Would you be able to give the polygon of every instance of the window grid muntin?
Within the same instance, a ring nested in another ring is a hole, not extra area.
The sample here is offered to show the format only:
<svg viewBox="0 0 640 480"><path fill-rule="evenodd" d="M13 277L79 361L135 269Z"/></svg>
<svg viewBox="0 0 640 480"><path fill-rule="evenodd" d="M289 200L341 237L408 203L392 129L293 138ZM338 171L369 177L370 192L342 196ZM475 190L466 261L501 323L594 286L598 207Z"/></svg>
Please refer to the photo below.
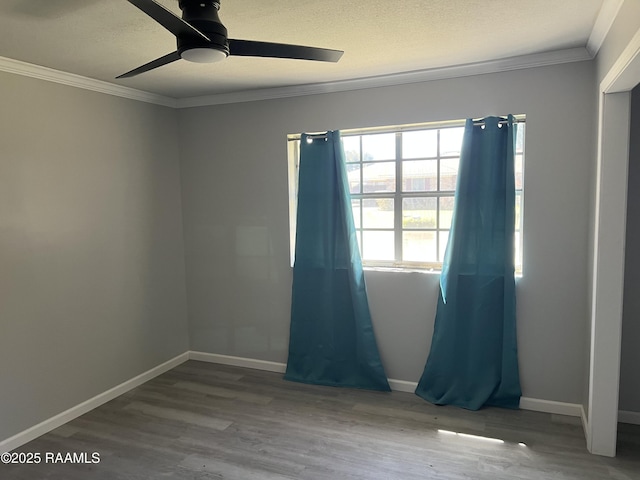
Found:
<svg viewBox="0 0 640 480"><path fill-rule="evenodd" d="M444 257L444 243L441 239L441 232L449 232L451 228L442 228L440 199L455 196L455 190L441 190L442 159L459 159L459 154L452 154L442 155L441 142L441 131L447 128L461 128L457 125L449 127L415 129L420 131L437 130L436 140L437 144L436 156L431 156L403 159L402 145L403 130L395 131L396 153L396 158L387 160L364 160L363 137L368 134L343 135L343 139L352 136L359 137L359 154L358 162L349 162L359 166L359 192L350 194L352 198L360 201L359 213L360 217L360 227L356 229L364 257L365 246L364 231L391 231L391 229L375 228L365 228L364 223L364 211L363 200L370 199L392 198L394 202L394 245L395 259L392 263L399 266L405 266L439 268L442 263L437 260ZM404 215L403 198L436 198L435 212L436 224L435 228L404 228L403 221ZM403 232L435 232L436 262L416 262L403 259ZM436 161L436 190L426 190L405 191L405 180L403 176L403 167L406 161ZM395 191L391 192L387 191L365 192L364 177L365 166L391 162L395 162ZM364 265L379 265L382 261L376 260L363 259Z"/></svg>

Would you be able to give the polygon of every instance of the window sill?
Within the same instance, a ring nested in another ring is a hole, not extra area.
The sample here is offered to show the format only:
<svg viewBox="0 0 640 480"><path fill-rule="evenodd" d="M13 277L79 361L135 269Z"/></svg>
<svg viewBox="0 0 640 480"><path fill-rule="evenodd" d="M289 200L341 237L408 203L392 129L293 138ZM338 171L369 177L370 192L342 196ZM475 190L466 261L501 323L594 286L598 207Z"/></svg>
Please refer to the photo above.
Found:
<svg viewBox="0 0 640 480"><path fill-rule="evenodd" d="M443 272L441 270L424 268L412 267L397 267L385 266L363 265L363 270L366 271L384 272L395 273L415 273L431 275L439 275ZM514 276L517 280L523 277L522 272L516 272Z"/></svg>
<svg viewBox="0 0 640 480"><path fill-rule="evenodd" d="M386 272L403 273L411 273L430 274L434 274L438 275L441 274L441 270L429 269L425 268L409 267L401 267L381 266L363 265L363 270L368 271Z"/></svg>

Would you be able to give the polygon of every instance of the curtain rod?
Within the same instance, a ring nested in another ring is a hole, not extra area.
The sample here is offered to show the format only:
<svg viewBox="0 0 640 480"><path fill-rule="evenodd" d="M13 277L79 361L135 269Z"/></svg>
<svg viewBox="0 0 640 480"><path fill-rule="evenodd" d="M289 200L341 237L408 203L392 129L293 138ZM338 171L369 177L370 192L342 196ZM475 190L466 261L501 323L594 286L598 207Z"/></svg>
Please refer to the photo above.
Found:
<svg viewBox="0 0 640 480"><path fill-rule="evenodd" d="M358 135L385 133L403 131L411 131L438 128L447 128L464 127L466 119L454 120L403 125L376 127L371 127L356 129L341 129L340 132L342 137ZM314 132L307 135L311 138L326 138L327 132ZM526 123L526 117L522 114L516 114L513 123ZM301 134L288 134L288 141L297 141L301 139ZM474 124L483 124L483 119L474 120ZM508 120L505 118L498 123L506 124Z"/></svg>
<svg viewBox="0 0 640 480"><path fill-rule="evenodd" d="M306 137L312 139L326 139L327 137L328 132L325 132L321 133L312 133L306 134Z"/></svg>
<svg viewBox="0 0 640 480"><path fill-rule="evenodd" d="M485 118L481 119L473 120L473 124L476 125L484 125L485 123ZM508 124L509 120L506 118L501 118L498 122L499 125ZM525 120L523 119L514 118L513 121L514 125L516 123L525 123Z"/></svg>

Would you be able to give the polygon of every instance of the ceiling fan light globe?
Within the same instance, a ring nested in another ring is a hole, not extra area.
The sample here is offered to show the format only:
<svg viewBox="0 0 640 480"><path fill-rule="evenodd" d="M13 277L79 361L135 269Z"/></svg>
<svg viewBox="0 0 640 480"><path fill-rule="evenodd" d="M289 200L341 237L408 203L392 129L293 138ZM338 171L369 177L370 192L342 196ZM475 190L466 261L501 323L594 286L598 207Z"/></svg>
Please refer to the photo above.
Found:
<svg viewBox="0 0 640 480"><path fill-rule="evenodd" d="M225 52L212 48L192 48L185 51L181 53L181 58L188 61L196 63L213 63L221 61L226 59L227 55Z"/></svg>

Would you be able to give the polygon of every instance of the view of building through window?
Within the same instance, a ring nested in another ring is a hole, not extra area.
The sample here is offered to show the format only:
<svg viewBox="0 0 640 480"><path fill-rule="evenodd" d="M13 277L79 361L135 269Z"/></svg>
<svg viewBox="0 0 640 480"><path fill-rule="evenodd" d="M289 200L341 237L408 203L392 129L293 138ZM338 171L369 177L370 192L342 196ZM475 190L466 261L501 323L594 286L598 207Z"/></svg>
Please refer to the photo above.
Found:
<svg viewBox="0 0 640 480"><path fill-rule="evenodd" d="M454 126L397 127L371 133L342 131L342 136L353 214L361 255L365 266L384 266L441 270L451 225L460 153L464 128L461 122ZM524 121L517 125L515 169L516 191L515 255L516 271L522 270L522 221L524 150ZM297 157L299 150L299 135L296 145L290 146L290 164L296 169L289 179L297 180Z"/></svg>

